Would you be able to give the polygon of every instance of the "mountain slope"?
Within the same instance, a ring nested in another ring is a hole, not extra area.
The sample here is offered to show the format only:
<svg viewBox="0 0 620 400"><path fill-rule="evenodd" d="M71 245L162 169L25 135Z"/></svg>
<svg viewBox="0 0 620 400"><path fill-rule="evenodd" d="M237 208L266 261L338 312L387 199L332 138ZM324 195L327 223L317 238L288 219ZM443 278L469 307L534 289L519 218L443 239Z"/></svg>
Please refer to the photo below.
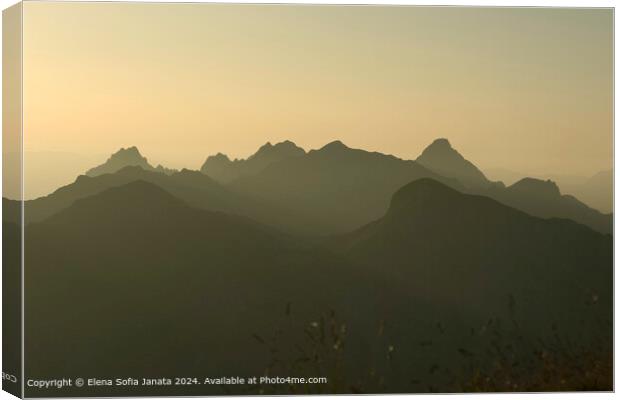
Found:
<svg viewBox="0 0 620 400"><path fill-rule="evenodd" d="M416 160L420 164L433 171L443 176L456 178L467 187L485 187L492 184L478 168L474 164L467 160L457 151L452 147L447 139L441 138L435 140L432 144L428 146Z"/></svg>
<svg viewBox="0 0 620 400"><path fill-rule="evenodd" d="M126 148L122 148L115 153L114 152L105 163L90 169L84 174L91 177L99 176L100 175L114 173L128 166L137 166L149 171L154 171L171 174L177 171L159 165L156 167L151 166L146 158L141 155L136 146Z"/></svg>
<svg viewBox="0 0 620 400"><path fill-rule="evenodd" d="M221 182L225 183L230 182L243 176L256 174L272 163L289 158L303 156L305 151L290 141L285 141L273 145L269 142L264 145L254 154L247 159L238 159L231 161L226 155L219 153L214 156L209 156L201 168L201 172Z"/></svg>

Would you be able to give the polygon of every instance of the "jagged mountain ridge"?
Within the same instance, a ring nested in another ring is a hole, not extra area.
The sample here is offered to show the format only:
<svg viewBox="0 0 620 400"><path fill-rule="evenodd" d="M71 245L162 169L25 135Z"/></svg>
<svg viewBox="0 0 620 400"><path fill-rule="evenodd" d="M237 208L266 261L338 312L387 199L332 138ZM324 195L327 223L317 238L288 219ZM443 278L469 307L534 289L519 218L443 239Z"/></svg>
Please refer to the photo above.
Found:
<svg viewBox="0 0 620 400"><path fill-rule="evenodd" d="M201 168L201 172L223 183L227 183L244 176L255 174L271 164L288 158L301 156L305 154L305 150L299 147L292 142L287 140L273 145L269 142L259 148L258 151L246 159L236 159L232 161L225 154L219 153L214 156L209 156Z"/></svg>
<svg viewBox="0 0 620 400"><path fill-rule="evenodd" d="M402 160L392 156L349 148L339 140L307 153L290 141L262 146L251 158L227 163L247 172L219 189L229 191L229 196L250 198L256 202L270 205L271 212L260 212L239 205L238 198L229 205L223 199L215 206L212 199L201 199L205 204L191 203L206 209L217 209L244 214L263 222L276 224L280 227L317 234L342 233L356 228L382 215L387 208L391 195L401 186L414 179L429 177L440 180L456 189L487 196L535 216L569 218L604 233L611 233L612 217L590 208L572 196L562 194L554 182L526 178L506 188L502 184L488 181L478 169L452 148L447 139L438 139L425 149L418 159L435 167L435 172L415 161ZM26 221L39 220L70 204L75 195L67 195L62 187L52 195L26 202L30 209L26 214ZM163 170L151 167L135 147L121 150L110 157L111 161L103 166L112 170L127 163L154 173ZM202 185L212 189L217 182L196 176L183 184L196 188ZM187 170L176 172L167 170L168 175L173 176L177 186L192 173ZM277 209L281 209L292 222L286 224L285 217L279 218ZM109 187L115 178L105 178L102 187ZM52 204L57 202L61 205L38 207L41 203ZM130 178L126 174L118 183L126 183ZM153 175L147 180L152 181L164 179ZM101 166L93 169L95 175L102 171Z"/></svg>
<svg viewBox="0 0 620 400"><path fill-rule="evenodd" d="M106 162L98 166L92 168L85 172L85 175L93 177L105 174L114 173L128 166L138 166L147 171L154 171L164 173L169 175L179 171L167 168L160 165L154 167L148 162L147 158L141 155L137 147L133 146L126 148L121 148L110 156Z"/></svg>

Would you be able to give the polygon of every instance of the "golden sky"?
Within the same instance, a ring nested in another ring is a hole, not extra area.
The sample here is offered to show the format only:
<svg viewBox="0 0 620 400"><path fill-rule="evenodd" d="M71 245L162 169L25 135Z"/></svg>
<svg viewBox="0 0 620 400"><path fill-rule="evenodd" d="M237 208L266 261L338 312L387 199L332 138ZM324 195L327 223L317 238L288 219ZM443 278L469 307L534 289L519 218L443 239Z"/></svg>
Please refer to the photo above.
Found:
<svg viewBox="0 0 620 400"><path fill-rule="evenodd" d="M24 8L24 146L43 162L46 152L69 152L85 157L105 156L121 147L135 145L155 164L198 169L207 156L221 151L233 157L247 157L263 143L289 139L310 150L338 138L350 146L388 153L404 158L415 158L435 137L447 137L460 152L478 165L516 170L587 175L612 166L612 80L613 10L605 9L486 8L343 6L26 2Z"/></svg>

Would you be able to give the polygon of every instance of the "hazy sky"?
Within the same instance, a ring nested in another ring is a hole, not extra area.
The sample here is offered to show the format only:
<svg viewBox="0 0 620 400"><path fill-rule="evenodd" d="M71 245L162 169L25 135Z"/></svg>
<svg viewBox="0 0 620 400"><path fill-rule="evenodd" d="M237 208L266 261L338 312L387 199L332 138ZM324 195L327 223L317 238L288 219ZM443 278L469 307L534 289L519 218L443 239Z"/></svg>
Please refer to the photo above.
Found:
<svg viewBox="0 0 620 400"><path fill-rule="evenodd" d="M289 139L310 150L338 138L350 146L415 158L435 137L447 137L462 154L482 167L586 175L612 167L612 9L450 8L354 6L322 6L27 2L24 6L24 116L25 150L44 156L48 152L70 152L85 157L108 154L122 147L136 145L150 161L174 167L199 168L207 155L222 151L233 157L247 157L262 144Z"/></svg>

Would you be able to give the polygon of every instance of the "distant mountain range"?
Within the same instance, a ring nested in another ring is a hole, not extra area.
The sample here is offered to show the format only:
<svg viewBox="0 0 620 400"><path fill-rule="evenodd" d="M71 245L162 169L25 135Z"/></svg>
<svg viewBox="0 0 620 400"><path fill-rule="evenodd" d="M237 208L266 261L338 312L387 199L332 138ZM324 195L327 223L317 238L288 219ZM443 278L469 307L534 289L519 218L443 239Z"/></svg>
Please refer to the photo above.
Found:
<svg viewBox="0 0 620 400"><path fill-rule="evenodd" d="M110 157L105 163L86 171L85 175L92 177L101 175L114 173L128 166L137 166L148 171L153 171L170 174L178 171L166 168L160 165L154 167L150 165L147 159L141 155L136 146L126 148L122 148L110 156Z"/></svg>
<svg viewBox="0 0 620 400"><path fill-rule="evenodd" d="M190 170L176 171L160 166L152 167L135 147L120 150L111 156L107 162L88 171L74 182L47 196L26 202L26 222L39 221L70 205L75 200L102 190L138 179L158 184L196 207L247 216L261 222L289 232L316 235L328 235L350 231L381 217L387 209L392 194L405 184L420 178L432 178L462 192L483 195L532 215L544 218L567 218L586 225L599 232L612 233L612 215L598 212L572 196L562 194L554 182L525 177L507 188L502 182L492 182L473 164L456 151L446 139L438 139L428 146L416 160L403 160L390 155L350 148L338 140L317 150L305 151L290 141L274 144L267 143L248 159L231 161L222 154L209 157L199 172ZM14 207L10 201L5 201L7 211Z"/></svg>
<svg viewBox="0 0 620 400"><path fill-rule="evenodd" d="M474 164L467 160L457 151L453 148L447 139L443 138L436 140L424 150L420 156L416 159L417 162L441 175L455 178L460 182L468 187L477 188L485 188L492 184L478 168Z"/></svg>

